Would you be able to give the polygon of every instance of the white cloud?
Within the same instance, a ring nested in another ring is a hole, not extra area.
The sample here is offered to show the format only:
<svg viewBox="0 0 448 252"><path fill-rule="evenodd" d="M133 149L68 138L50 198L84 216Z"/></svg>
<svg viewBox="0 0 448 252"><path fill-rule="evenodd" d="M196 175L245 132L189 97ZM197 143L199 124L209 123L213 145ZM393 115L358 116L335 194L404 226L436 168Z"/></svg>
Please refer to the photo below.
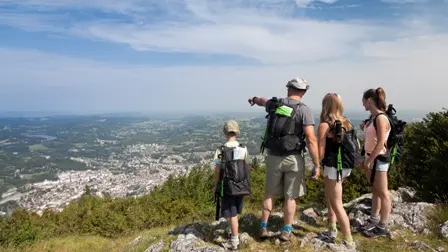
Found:
<svg viewBox="0 0 448 252"><path fill-rule="evenodd" d="M388 94L388 100L399 108L433 110L446 106L447 87L442 85L448 78L448 72L444 70L448 52L448 36L437 27L433 25L435 20L426 15L410 16L381 25L361 20L326 21L313 19L305 16L292 18L292 9L308 5L312 1L248 0L232 1L233 5L227 4L227 0L219 1L148 1L138 0L116 1L109 0L89 1L24 0L19 2L8 0L0 0L0 4L13 3L28 11L39 8L39 12L13 11L0 8L0 23L33 31L46 31L88 39L102 40L130 46L137 50L231 54L258 60L266 64L262 66L208 66L151 67L143 65L126 65L71 58L44 52L0 49L0 74L5 81L1 82L0 106L23 108L32 106L50 108L85 110L153 110L159 106L191 111L205 106L209 109L234 110L247 109L246 98L254 95L283 96L285 81L293 77L304 76L312 86L304 101L316 109L320 106L321 98L328 92L340 92L348 108L361 110L360 103L362 92L367 88L383 86ZM60 11L75 8L81 10L93 8L115 14L107 18L100 15L94 20L76 20ZM149 14L156 7L161 8L169 19L159 19ZM335 0L321 0L332 4ZM234 102L228 105L229 98Z"/></svg>
<svg viewBox="0 0 448 252"><path fill-rule="evenodd" d="M0 49L0 66L2 78L9 81L3 83L0 105L24 109L37 106L49 109L96 111L121 111L125 110L154 111L159 106L180 111L213 110L239 111L250 110L246 103L247 98L255 95L268 96L283 96L285 92L285 84L291 77L304 76L312 87L304 99L317 113L323 96L329 92L337 92L341 94L348 110L362 111L361 102L362 92L368 88L381 86L386 89L388 102L395 104L399 109L430 110L437 110L446 105L447 86L443 84L448 78L444 63L448 55L442 51L448 43L448 36L443 37L428 37L415 41L410 40L385 43L368 43L364 48L365 53L374 57L391 57L375 61L338 60L322 63L280 66L188 67L157 67L126 65L117 65L70 58L34 51L19 51L7 49ZM426 47L430 42L433 47Z"/></svg>
<svg viewBox="0 0 448 252"><path fill-rule="evenodd" d="M404 4L421 3L426 3L429 1L427 0L381 0L382 2L394 4Z"/></svg>
<svg viewBox="0 0 448 252"><path fill-rule="evenodd" d="M89 0L66 0L62 1L56 0L23 0L19 2L14 0L0 0L0 6L5 5L12 4L17 5L25 9L31 9L35 10L44 11L53 10L63 8L78 9L95 8L108 11L119 12L129 12L142 10L142 7L146 6L145 2L153 4L157 3L157 0L149 0L145 1L139 0L97 0L93 1Z"/></svg>
<svg viewBox="0 0 448 252"><path fill-rule="evenodd" d="M290 20L275 24L273 21L272 26L282 26L278 29L248 24L234 24L230 23L217 25L203 25L191 27L181 27L161 28L149 26L140 27L125 25L92 25L85 30L88 35L109 41L128 44L138 50L152 50L159 51L234 54L258 60L265 63L291 63L331 58L340 56L350 52L351 48L350 43L368 36L365 32L368 28L355 25L337 24L326 24L310 20L294 21Z"/></svg>
<svg viewBox="0 0 448 252"><path fill-rule="evenodd" d="M301 7L305 7L309 5L310 3L315 2L320 2L328 4L332 4L338 1L339 0L295 0L296 4Z"/></svg>
<svg viewBox="0 0 448 252"><path fill-rule="evenodd" d="M31 16L21 13L1 13L0 22L18 26L30 30L35 29L40 31L44 30L62 32L87 38L107 41L128 45L137 50L150 50L172 52L181 52L231 54L258 60L264 63L285 64L328 59L356 53L360 41L381 37L388 33L393 34L396 30L361 22L321 21L304 17L300 18L293 18L289 16L290 8L294 8L294 2L266 0L258 2L261 6L250 0L246 6L242 3L230 6L225 5L225 1L185 1L185 5L174 5L158 6L166 11L170 11L170 17L184 18L179 21L172 20L153 22L147 22L148 15L141 15L134 12L125 15L134 19L132 23L115 20L97 19L93 21L78 21L74 24L63 22L68 18L53 14ZM126 1L117 7L116 2L103 0L95 3L109 10L135 10L139 3L138 1ZM61 2L43 0L41 6L60 7ZM78 6L85 6L92 7L93 3L82 0ZM37 0L28 0L21 4L36 4ZM185 21L185 13L190 13L188 17L189 22ZM73 2L69 1L65 5L72 7ZM335 0L320 0L329 3ZM153 5L144 5L148 8Z"/></svg>

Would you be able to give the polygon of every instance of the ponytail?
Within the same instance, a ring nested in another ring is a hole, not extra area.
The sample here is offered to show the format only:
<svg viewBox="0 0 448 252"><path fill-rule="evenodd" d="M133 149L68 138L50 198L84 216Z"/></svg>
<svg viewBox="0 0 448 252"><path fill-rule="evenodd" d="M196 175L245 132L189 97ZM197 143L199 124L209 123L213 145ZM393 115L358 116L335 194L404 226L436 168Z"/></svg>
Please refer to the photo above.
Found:
<svg viewBox="0 0 448 252"><path fill-rule="evenodd" d="M377 108L383 111L386 111L386 106L387 108L386 101L386 95L384 90L380 87L375 90L376 97L375 101Z"/></svg>
<svg viewBox="0 0 448 252"><path fill-rule="evenodd" d="M370 98L372 98L374 102L376 107L380 110L384 111L385 112L387 108L386 101L386 95L384 89L383 89L380 87L376 89L370 89L364 92L363 98L366 100Z"/></svg>

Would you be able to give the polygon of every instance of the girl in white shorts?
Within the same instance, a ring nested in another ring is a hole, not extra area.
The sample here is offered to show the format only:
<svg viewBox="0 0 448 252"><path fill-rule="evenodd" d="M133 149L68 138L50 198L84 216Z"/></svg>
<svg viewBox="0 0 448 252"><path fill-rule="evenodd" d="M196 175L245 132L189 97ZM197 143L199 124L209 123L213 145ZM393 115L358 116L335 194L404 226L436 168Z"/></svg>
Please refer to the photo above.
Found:
<svg viewBox="0 0 448 252"><path fill-rule="evenodd" d="M351 174L351 169L343 168L338 179L337 158L339 148L335 141L335 137L333 127L336 120L340 121L343 128L349 130L354 129L349 120L342 115L343 111L343 105L340 96L331 92L325 96L322 102L322 109L318 131L318 139L319 157L323 164L324 170L325 195L327 203L329 224L328 231L321 233L322 238L329 239L330 242L335 242L337 234L336 220L339 224L344 237L342 244L349 249L356 248L351 233L349 219L343 206L342 195L342 181Z"/></svg>

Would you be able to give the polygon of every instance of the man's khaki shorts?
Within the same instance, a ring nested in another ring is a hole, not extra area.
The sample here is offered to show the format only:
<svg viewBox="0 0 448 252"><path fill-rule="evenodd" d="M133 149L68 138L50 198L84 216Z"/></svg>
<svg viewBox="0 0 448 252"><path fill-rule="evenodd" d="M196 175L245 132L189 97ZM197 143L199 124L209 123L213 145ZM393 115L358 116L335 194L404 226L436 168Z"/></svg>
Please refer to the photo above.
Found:
<svg viewBox="0 0 448 252"><path fill-rule="evenodd" d="M285 197L285 199L295 199L306 194L305 172L305 162L302 155L276 156L268 154L267 159L266 188L265 186L265 197L271 197L281 195Z"/></svg>

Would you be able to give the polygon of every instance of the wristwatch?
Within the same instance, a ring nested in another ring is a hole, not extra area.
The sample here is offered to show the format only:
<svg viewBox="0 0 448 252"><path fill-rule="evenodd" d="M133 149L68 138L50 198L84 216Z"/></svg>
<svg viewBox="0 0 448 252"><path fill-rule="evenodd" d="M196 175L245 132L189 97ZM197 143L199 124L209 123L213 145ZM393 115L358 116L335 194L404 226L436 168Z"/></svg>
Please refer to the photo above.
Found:
<svg viewBox="0 0 448 252"><path fill-rule="evenodd" d="M371 164L371 162L367 162L366 163L367 159L364 159L363 164L365 167L370 168Z"/></svg>

